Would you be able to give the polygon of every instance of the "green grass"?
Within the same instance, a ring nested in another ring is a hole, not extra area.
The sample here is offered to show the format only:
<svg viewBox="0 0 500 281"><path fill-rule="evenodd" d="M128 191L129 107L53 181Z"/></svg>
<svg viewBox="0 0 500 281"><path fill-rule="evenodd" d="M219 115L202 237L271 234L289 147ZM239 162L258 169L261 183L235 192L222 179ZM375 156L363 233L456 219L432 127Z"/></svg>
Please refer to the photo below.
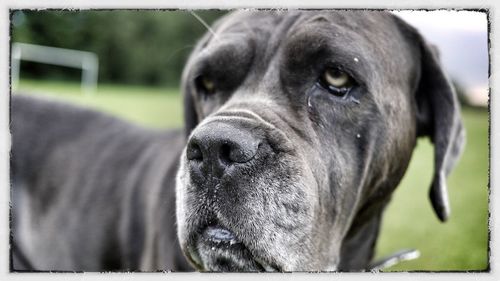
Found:
<svg viewBox="0 0 500 281"><path fill-rule="evenodd" d="M488 268L488 152L488 112L480 110L464 109L463 116L467 133L467 143L462 159L449 177L448 186L452 212L448 222L441 224L434 214L428 197L428 193L432 175L433 161L433 147L427 138L419 140L409 168L401 184L396 190L385 214L380 238L377 247L377 257L383 257L405 248L415 248L421 252L421 258L391 267L388 271L405 271L422 270L426 271L483 270ZM29 92L35 95L49 95L55 98L99 109L123 117L136 123L156 128L182 127L182 106L178 90L117 85L102 85L94 95L82 95L78 84L22 80L18 90Z"/></svg>
<svg viewBox="0 0 500 281"><path fill-rule="evenodd" d="M48 96L52 98L65 100L71 102L107 112L127 119L135 123L154 128L169 128L182 126L182 103L178 89L156 88L139 86L115 85L99 85L97 92L90 94L83 94L78 83L29 80L21 80L16 90L20 92L41 96Z"/></svg>
<svg viewBox="0 0 500 281"><path fill-rule="evenodd" d="M443 271L466 270L485 270L488 266L488 170L489 164L488 152L488 112L479 110L465 109L462 112L467 132L467 143L462 158L448 179L448 188L451 207L451 215L447 223L440 223L434 214L428 198L428 194L432 176L433 158L433 147L427 138L419 141L408 170L401 184L396 191L384 217L384 221L378 246L378 257L387 255L402 248L417 248L421 253L421 257L416 260L405 262L391 268L390 271L417 270L438 270Z"/></svg>

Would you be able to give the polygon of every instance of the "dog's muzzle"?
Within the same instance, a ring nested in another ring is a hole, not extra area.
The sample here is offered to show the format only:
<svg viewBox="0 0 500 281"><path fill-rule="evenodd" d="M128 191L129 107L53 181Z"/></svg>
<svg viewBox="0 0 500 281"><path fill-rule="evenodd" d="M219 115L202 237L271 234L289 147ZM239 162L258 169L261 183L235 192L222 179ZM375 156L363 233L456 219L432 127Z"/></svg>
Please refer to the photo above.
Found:
<svg viewBox="0 0 500 281"><path fill-rule="evenodd" d="M232 230L222 225L220 221L221 217L231 215L220 211L216 207L228 203L223 199L224 195L216 192L224 193L222 186L229 186L234 190L242 187L235 183L243 171L254 165L256 155L262 156L266 154L266 149L260 149L264 142L257 130L252 130L250 125L237 122L226 122L215 120L204 124L196 129L188 141L186 152L187 164L191 181L193 185L193 190L204 203L205 212L200 215L199 223L192 231L188 245L190 258L204 270L217 271L257 271L274 270L272 267L258 260Z"/></svg>

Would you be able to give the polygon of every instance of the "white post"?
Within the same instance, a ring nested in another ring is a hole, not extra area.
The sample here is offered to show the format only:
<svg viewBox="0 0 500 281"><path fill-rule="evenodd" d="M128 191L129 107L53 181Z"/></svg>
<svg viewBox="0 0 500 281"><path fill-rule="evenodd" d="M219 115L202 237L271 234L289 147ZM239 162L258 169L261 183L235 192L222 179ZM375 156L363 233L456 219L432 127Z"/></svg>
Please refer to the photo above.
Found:
<svg viewBox="0 0 500 281"><path fill-rule="evenodd" d="M21 43L12 43L12 49L11 72L12 83L13 87L18 85L20 69L20 61L23 60L48 64L58 65L82 69L81 88L84 93L93 93L97 90L98 68L98 58L95 53L61 48L49 47L45 46Z"/></svg>
<svg viewBox="0 0 500 281"><path fill-rule="evenodd" d="M98 56L92 53L90 53L83 57L82 62L82 91L86 93L92 93L96 92L97 88L98 72Z"/></svg>
<svg viewBox="0 0 500 281"><path fill-rule="evenodd" d="M21 50L18 45L14 44L12 45L11 54L11 86L13 90L17 88L18 84L20 68L20 66Z"/></svg>

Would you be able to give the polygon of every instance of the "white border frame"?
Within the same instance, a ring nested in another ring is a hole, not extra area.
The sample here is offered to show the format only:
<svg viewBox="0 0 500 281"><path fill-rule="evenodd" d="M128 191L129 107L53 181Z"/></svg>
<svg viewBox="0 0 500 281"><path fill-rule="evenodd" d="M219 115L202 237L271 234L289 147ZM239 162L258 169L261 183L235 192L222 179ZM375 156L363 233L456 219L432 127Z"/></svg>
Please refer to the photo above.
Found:
<svg viewBox="0 0 500 281"><path fill-rule="evenodd" d="M496 66L500 64L500 56L495 50L499 40L497 33L499 22L497 10L500 5L499 0L458 0L454 1L432 0L415 1L403 0L398 1L388 0L382 1L354 0L337 3L331 1L311 0L304 1L290 0L260 0L249 2L242 0L236 2L227 0L192 0L188 2L183 0L166 1L154 0L149 1L113 0L78 0L74 1L62 0L40 0L36 1L22 0L2 0L0 4L0 86L1 91L0 98L0 190L0 271L0 280L37 280L41 278L45 280L82 280L86 279L99 280L134 280L147 278L149 280L181 280L188 279L223 280L263 278L277 280L301 280L305 278L324 280L340 279L345 280L437 280L500 280L498 252L498 233L494 231L498 226L495 203L497 199L495 188L497 181L498 170L495 159L499 154L499 150L495 145L498 141L500 123L495 121L498 117L498 103L495 98L498 94L495 76ZM9 117L9 27L9 9L34 8L67 8L71 9L114 8L150 9L163 8L197 9L220 8L226 9L251 7L269 8L353 8L414 9L434 9L445 8L454 9L461 8L474 9L483 8L489 10L490 30L490 119L490 229L491 233L490 246L490 273L385 273L381 274L357 273L338 273L316 274L302 273L280 274L240 274L236 273L222 274L182 273L168 274L140 273L115 273L109 274L89 273L79 274L17 273L9 273L9 226L8 222L9 210L9 185L8 181L9 169L10 134L8 125Z"/></svg>

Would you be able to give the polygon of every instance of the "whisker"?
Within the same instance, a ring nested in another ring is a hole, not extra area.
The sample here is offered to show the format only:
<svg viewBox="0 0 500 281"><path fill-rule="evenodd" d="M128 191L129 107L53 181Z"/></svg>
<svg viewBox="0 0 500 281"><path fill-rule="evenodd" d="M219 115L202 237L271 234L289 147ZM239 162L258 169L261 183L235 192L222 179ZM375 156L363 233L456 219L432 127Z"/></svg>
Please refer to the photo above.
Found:
<svg viewBox="0 0 500 281"><path fill-rule="evenodd" d="M190 44L179 48L171 52L171 54L166 58L165 62L168 63L169 63L172 58L179 53L187 49L194 48L195 46L195 44Z"/></svg>
<svg viewBox="0 0 500 281"><path fill-rule="evenodd" d="M217 35L205 21L193 11L190 11L191 14L207 29L213 36L215 40L218 40Z"/></svg>

